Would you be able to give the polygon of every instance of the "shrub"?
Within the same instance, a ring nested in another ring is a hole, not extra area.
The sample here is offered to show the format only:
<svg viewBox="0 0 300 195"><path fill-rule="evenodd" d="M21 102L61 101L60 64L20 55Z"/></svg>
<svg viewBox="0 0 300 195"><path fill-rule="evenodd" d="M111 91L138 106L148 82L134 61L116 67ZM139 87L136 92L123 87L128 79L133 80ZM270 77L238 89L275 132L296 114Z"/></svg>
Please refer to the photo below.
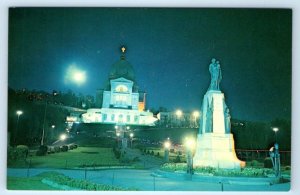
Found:
<svg viewBox="0 0 300 195"><path fill-rule="evenodd" d="M264 168L273 168L273 166L271 158L267 157L269 158L265 158L264 161Z"/></svg>
<svg viewBox="0 0 300 195"><path fill-rule="evenodd" d="M160 155L160 153L158 151L156 155L158 158Z"/></svg>
<svg viewBox="0 0 300 195"><path fill-rule="evenodd" d="M151 155L154 155L154 151L151 151Z"/></svg>
<svg viewBox="0 0 300 195"><path fill-rule="evenodd" d="M291 170L291 166L285 166L285 168L283 169L287 170Z"/></svg>
<svg viewBox="0 0 300 195"><path fill-rule="evenodd" d="M36 154L38 156L43 156L47 154L48 148L46 145L41 145L37 151Z"/></svg>
<svg viewBox="0 0 300 195"><path fill-rule="evenodd" d="M67 152L68 150L68 146L64 145L63 147L62 145L61 151L63 152Z"/></svg>
<svg viewBox="0 0 300 195"><path fill-rule="evenodd" d="M19 145L16 147L17 159L26 159L28 155L29 151L29 150L28 146L24 145Z"/></svg>
<svg viewBox="0 0 300 195"><path fill-rule="evenodd" d="M123 163L127 164L131 162L131 159L127 158L129 157L123 156L125 157L121 157L120 162Z"/></svg>
<svg viewBox="0 0 300 195"><path fill-rule="evenodd" d="M71 150L75 149L74 148L74 146L75 145L72 144L68 145L68 149Z"/></svg>
<svg viewBox="0 0 300 195"><path fill-rule="evenodd" d="M260 165L260 163L256 160L252 160L249 164L251 165L249 166L256 167Z"/></svg>
<svg viewBox="0 0 300 195"><path fill-rule="evenodd" d="M58 146L54 146L54 151L57 153L61 151L60 147Z"/></svg>
<svg viewBox="0 0 300 195"><path fill-rule="evenodd" d="M14 148L10 146L7 148L7 158L8 164L10 164L16 160L17 156Z"/></svg>
<svg viewBox="0 0 300 195"><path fill-rule="evenodd" d="M272 169L264 168L246 168L239 170L241 169L218 169L211 167L197 167L193 169L196 174L208 175L213 176L220 176L239 177L266 177L271 174L274 174L274 171ZM178 164L172 163L165 163L161 168L161 170L173 172L176 171L186 171L187 167L186 163L176 163Z"/></svg>
<svg viewBox="0 0 300 195"><path fill-rule="evenodd" d="M171 150L170 148L170 153L174 153L175 151L173 147Z"/></svg>
<svg viewBox="0 0 300 195"><path fill-rule="evenodd" d="M174 163L180 163L181 161L180 156L178 154L174 160Z"/></svg>
<svg viewBox="0 0 300 195"><path fill-rule="evenodd" d="M128 190L132 191L137 189L130 188L126 188L120 187L104 184L98 184L90 182L85 180L75 179L69 177L62 174L60 174L48 172L49 173L43 173L39 175L45 179L52 181L61 185L66 185L73 188L77 188L85 190L89 190L106 191L120 191Z"/></svg>
<svg viewBox="0 0 300 195"><path fill-rule="evenodd" d="M54 146L48 146L48 152L47 150L48 154L52 153L56 153L55 152Z"/></svg>
<svg viewBox="0 0 300 195"><path fill-rule="evenodd" d="M116 159L120 159L121 155L121 151L118 149L114 147L113 150L114 154L116 158Z"/></svg>
<svg viewBox="0 0 300 195"><path fill-rule="evenodd" d="M136 162L140 161L139 157L134 157L132 161L135 162Z"/></svg>
<svg viewBox="0 0 300 195"><path fill-rule="evenodd" d="M78 148L78 145L76 144L73 145L75 150L76 149Z"/></svg>

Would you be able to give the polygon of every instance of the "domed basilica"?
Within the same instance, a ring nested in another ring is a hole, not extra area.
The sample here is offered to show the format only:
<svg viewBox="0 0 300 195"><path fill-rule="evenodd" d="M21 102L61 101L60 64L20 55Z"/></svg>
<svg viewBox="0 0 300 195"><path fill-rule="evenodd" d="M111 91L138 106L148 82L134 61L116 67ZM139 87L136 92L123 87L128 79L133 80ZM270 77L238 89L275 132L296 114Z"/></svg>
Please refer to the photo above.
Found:
<svg viewBox="0 0 300 195"><path fill-rule="evenodd" d="M151 112L145 111L146 93L142 92L139 92L138 88L136 84L134 71L132 65L125 59L125 55L126 47L121 48L122 53L121 57L119 61L112 65L112 68L110 72L108 82L103 90L98 90L96 94L96 105L98 108L87 109L87 113L82 114L82 121L85 123L92 123L115 124L137 125L150 126L154 126L156 119Z"/></svg>

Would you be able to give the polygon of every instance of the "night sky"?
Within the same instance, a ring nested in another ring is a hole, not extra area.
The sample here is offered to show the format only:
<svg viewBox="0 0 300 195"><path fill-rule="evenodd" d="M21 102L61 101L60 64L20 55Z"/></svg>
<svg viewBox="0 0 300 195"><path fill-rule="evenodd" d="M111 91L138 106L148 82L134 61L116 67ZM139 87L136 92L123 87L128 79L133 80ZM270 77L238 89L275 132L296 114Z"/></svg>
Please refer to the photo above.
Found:
<svg viewBox="0 0 300 195"><path fill-rule="evenodd" d="M96 89L104 88L112 65L120 59L120 46L126 45L126 58L134 68L139 89L147 92L147 104L148 108L166 107L170 110L181 109L185 111L200 110L203 96L209 87L210 75L208 68L212 57L220 61L223 78L221 82L221 89L225 94L226 102L231 112L232 118L247 120L272 120L276 118L291 118L291 52L292 12L288 9L166 9L68 8L11 8L9 12L9 65L8 86L18 90L23 88L50 91L54 90L63 91L70 89L77 93L95 95ZM74 65L86 72L87 79L84 84L78 85L65 81L66 71L70 65Z"/></svg>

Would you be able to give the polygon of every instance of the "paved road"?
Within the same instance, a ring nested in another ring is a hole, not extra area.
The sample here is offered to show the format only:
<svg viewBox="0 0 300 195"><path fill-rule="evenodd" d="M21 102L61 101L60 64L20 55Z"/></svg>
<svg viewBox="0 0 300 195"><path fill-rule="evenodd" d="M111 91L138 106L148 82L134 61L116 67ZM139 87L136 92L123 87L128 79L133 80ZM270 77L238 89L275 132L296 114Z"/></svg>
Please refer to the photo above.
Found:
<svg viewBox="0 0 300 195"><path fill-rule="evenodd" d="M101 183L119 186L124 187L131 187L136 188L143 191L223 191L288 191L290 187L290 183L277 184L273 185L259 184L253 184L239 183L241 184L233 183L224 183L222 184L214 182L205 182L194 179L190 180L182 177L174 178L154 177L153 174L154 170L119 169L111 170L88 170L86 175L87 177L86 179L92 182ZM29 169L29 176L33 176L46 171L54 171L62 173L70 177L78 179L85 179L85 170L75 170L53 169ZM27 177L27 169L13 169L9 168L7 174L8 176L23 177Z"/></svg>

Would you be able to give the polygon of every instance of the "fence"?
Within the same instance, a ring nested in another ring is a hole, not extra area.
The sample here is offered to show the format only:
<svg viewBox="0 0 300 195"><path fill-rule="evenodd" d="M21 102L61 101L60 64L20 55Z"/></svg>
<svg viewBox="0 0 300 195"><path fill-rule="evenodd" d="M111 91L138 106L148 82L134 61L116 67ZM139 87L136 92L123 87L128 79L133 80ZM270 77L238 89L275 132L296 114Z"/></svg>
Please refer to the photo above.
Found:
<svg viewBox="0 0 300 195"><path fill-rule="evenodd" d="M236 153L238 158L241 160L246 161L250 161L254 160L261 161L263 162L265 158L266 158L270 157L269 152L269 150L252 150L236 149ZM282 164L289 165L291 164L291 151L279 151L280 153L280 159Z"/></svg>

